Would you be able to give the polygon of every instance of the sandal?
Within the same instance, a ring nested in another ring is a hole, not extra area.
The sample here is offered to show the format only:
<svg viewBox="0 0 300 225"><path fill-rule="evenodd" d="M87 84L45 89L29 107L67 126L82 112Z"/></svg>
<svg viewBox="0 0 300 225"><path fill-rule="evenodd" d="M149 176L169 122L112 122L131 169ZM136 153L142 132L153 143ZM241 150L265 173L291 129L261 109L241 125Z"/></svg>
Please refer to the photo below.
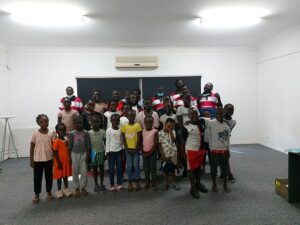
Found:
<svg viewBox="0 0 300 225"><path fill-rule="evenodd" d="M33 204L38 204L40 200L40 198L38 197L34 197L34 199L32 201Z"/></svg>
<svg viewBox="0 0 300 225"><path fill-rule="evenodd" d="M48 201L51 201L55 198L51 195L48 195L47 198Z"/></svg>

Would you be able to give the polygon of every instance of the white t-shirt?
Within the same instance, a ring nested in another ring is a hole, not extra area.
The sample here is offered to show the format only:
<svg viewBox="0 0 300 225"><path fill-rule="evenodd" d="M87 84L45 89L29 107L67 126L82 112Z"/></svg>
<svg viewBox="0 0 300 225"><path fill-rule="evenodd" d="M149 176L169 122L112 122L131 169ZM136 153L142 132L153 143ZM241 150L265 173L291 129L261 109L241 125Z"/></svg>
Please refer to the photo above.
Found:
<svg viewBox="0 0 300 225"><path fill-rule="evenodd" d="M185 149L188 150L198 151L200 149L201 145L201 133L198 125L188 124L189 125L185 125L185 127L188 133L187 141L186 142Z"/></svg>
<svg viewBox="0 0 300 225"><path fill-rule="evenodd" d="M123 149L123 147L122 134L120 129L116 130L112 129L113 128L108 128L106 131L106 153L111 152L117 152Z"/></svg>

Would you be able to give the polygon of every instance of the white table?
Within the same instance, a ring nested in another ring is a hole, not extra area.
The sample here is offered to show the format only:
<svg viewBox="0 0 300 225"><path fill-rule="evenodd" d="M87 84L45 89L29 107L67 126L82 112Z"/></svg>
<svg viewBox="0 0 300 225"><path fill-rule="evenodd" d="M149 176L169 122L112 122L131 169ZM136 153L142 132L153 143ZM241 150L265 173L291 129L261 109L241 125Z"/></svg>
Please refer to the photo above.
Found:
<svg viewBox="0 0 300 225"><path fill-rule="evenodd" d="M5 121L4 129L2 146L0 154L0 162L4 160L6 154L8 157L12 154L14 154L15 159L18 159L18 151L16 147L13 135L9 121L9 119L15 118L17 116L0 116L0 119L4 119ZM8 136L8 145L6 145L6 142Z"/></svg>

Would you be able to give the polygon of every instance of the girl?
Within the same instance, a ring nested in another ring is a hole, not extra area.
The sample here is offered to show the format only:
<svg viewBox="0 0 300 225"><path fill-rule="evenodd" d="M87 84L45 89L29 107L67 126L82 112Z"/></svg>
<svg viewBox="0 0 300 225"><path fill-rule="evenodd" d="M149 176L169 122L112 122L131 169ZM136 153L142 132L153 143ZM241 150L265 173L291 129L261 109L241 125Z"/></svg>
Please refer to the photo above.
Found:
<svg viewBox="0 0 300 225"><path fill-rule="evenodd" d="M90 160L92 161L91 166L93 169L93 176L95 184L94 191L94 192L105 191L105 187L103 183L104 179L104 171L105 153L104 142L105 144L106 135L105 130L101 129L100 128L102 124L101 116L95 115L91 118L92 128L89 132L89 133L91 141L91 146L93 158ZM98 169L99 167L100 181L100 186L99 188L98 180L97 175L98 177Z"/></svg>
<svg viewBox="0 0 300 225"><path fill-rule="evenodd" d="M75 186L75 191L74 196L76 197L85 196L89 194L86 190L87 182L87 166L90 161L91 143L89 133L83 129L83 118L80 116L76 116L74 119L74 123L75 129L70 133L69 140L69 145L68 147L71 153L72 165L72 169L73 179ZM81 177L78 177L80 173ZM81 187L81 192L79 191Z"/></svg>
<svg viewBox="0 0 300 225"><path fill-rule="evenodd" d="M131 106L128 104L124 104L122 110L122 116L120 118L120 128L126 124L128 124L129 121L127 117L128 117L128 113L131 109Z"/></svg>
<svg viewBox="0 0 300 225"><path fill-rule="evenodd" d="M172 187L176 190L180 190L180 187L176 184L175 179L175 170L177 162L177 152L176 141L175 137L176 137L174 129L175 127L175 121L173 118L169 118L165 121L163 130L162 130L158 133L159 137L159 146L161 157L162 163L164 166L164 162L169 161L172 166L167 170L167 169L163 167L164 171L164 190L167 190L169 187L169 177L171 174L172 180Z"/></svg>
<svg viewBox="0 0 300 225"><path fill-rule="evenodd" d="M145 177L145 189L148 190L150 186L150 173L151 171L152 186L153 190L157 190L158 189L156 183L156 164L157 152L156 152L158 143L158 139L157 130L153 128L153 117L149 116L146 116L144 120L145 127L142 132L142 149L143 161Z"/></svg>
<svg viewBox="0 0 300 225"><path fill-rule="evenodd" d="M105 121L104 123L106 128L111 128L112 124L111 123L111 118L110 118L112 114L116 114L121 115L121 112L119 111L117 111L117 105L115 101L113 100L114 101L110 101L109 106L109 111L106 111L104 114Z"/></svg>
<svg viewBox="0 0 300 225"><path fill-rule="evenodd" d="M129 99L129 103L133 111L134 110L136 114L137 116L139 112L142 111L142 107L138 104L137 96L135 94L131 94Z"/></svg>
<svg viewBox="0 0 300 225"><path fill-rule="evenodd" d="M123 147L122 134L119 127L120 117L118 114L112 114L111 117L111 121L112 127L107 129L106 134L107 139L106 140L106 153L108 156L109 161L109 165L110 181L111 187L110 191L112 192L119 191L122 189L122 174L121 161L122 151ZM115 188L114 181L115 167L116 165L117 173L117 185Z"/></svg>
<svg viewBox="0 0 300 225"><path fill-rule="evenodd" d="M53 166L52 161L53 157L52 146L52 141L54 136L53 132L50 132L48 128L49 122L48 116L44 114L41 114L36 117L36 121L40 128L34 132L31 139L30 154L30 165L33 169L34 175L34 189L35 195L31 203L37 204L40 200L39 195L41 192L41 188L42 182L43 172L45 173L46 187L47 197L48 201L54 200L51 193L52 187L52 172Z"/></svg>
<svg viewBox="0 0 300 225"><path fill-rule="evenodd" d="M153 117L153 123L152 128L154 128L158 129L159 127L159 117L157 113L152 109L152 104L150 99L144 99L144 111L139 112L139 114L137 116L136 121L141 124L142 128L144 129L146 128L144 122L145 117L148 116Z"/></svg>
<svg viewBox="0 0 300 225"><path fill-rule="evenodd" d="M131 190L135 189L138 191L140 190L139 179L140 179L139 158L139 153L138 149L140 148L141 138L141 133L142 129L139 123L135 123L135 119L136 115L134 110L130 110L128 113L128 117L129 123L124 125L121 129L123 140L123 141L125 148L126 160L127 164L126 167L129 184L128 185L128 191L133 191ZM135 180L136 184L134 188L132 182L132 181ZM134 178L132 172L132 171L132 167L134 170Z"/></svg>
<svg viewBox="0 0 300 225"><path fill-rule="evenodd" d="M190 108L188 112L188 116L191 122L186 123L184 127L183 133L183 137L185 142L185 151L187 160L187 164L188 174L190 182L191 187L190 191L191 195L195 198L200 198L198 190L206 193L207 191L204 185L200 183L201 175L201 167L205 151L204 148L203 135L203 130L200 126L200 122L198 116L198 110L194 108Z"/></svg>
<svg viewBox="0 0 300 225"><path fill-rule="evenodd" d="M66 125L62 123L61 123L55 126L57 136L53 142L53 154L54 158L53 173L53 179L57 179L57 186L58 190L55 196L59 199L63 198L64 195L68 197L72 195L72 193L68 188L68 177L72 175L72 171L70 159L70 153L68 149L68 140L66 136ZM62 178L63 180L65 189L64 190L64 191L61 190L62 182Z"/></svg>

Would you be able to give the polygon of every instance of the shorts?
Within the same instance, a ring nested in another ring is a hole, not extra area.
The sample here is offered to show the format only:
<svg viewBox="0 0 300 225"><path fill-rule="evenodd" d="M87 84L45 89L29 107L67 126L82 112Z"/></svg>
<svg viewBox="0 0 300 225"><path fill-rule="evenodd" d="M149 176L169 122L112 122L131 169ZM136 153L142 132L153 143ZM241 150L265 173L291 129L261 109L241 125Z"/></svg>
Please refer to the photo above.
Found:
<svg viewBox="0 0 300 225"><path fill-rule="evenodd" d="M187 150L187 162L188 170L193 170L198 168L201 167L205 153L205 150L201 150L195 151L191 150Z"/></svg>
<svg viewBox="0 0 300 225"><path fill-rule="evenodd" d="M91 165L92 167L97 166L104 166L105 158L105 154L106 153L102 152L97 153L92 150L91 153Z"/></svg>
<svg viewBox="0 0 300 225"><path fill-rule="evenodd" d="M167 159L172 161L175 166L177 165L177 155L173 155L175 156L167 157Z"/></svg>

